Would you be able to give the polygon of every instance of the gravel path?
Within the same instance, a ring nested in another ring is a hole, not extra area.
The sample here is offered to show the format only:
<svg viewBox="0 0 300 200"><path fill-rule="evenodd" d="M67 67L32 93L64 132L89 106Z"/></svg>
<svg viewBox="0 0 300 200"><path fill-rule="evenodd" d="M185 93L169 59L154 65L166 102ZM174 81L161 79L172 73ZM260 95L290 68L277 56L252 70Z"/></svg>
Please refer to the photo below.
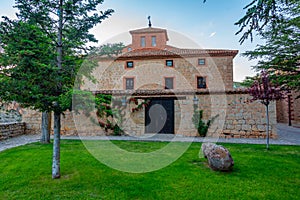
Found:
<svg viewBox="0 0 300 200"><path fill-rule="evenodd" d="M212 138L186 137L170 134L157 134L147 137L142 137L120 136L105 136L89 137L67 136L62 136L62 139L93 140L114 140L137 141L168 141L191 142L207 142L232 143L236 143L259 144L265 144L267 140L263 139L250 139L236 138L228 139L218 138L220 139ZM270 139L270 144L287 145L300 145L300 128L290 127L284 124L278 124L277 127L278 139ZM22 135L15 137L0 141L0 152L6 149L12 148L18 146L24 145L29 143L38 142L40 139L40 135Z"/></svg>

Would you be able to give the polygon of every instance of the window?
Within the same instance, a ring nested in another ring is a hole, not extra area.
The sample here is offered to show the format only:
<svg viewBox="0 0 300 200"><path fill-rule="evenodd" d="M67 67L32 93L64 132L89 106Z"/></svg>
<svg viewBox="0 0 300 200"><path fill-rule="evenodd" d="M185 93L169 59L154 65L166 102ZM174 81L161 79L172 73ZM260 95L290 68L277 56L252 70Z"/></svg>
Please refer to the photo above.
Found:
<svg viewBox="0 0 300 200"><path fill-rule="evenodd" d="M132 48L130 47L128 47L128 52L132 50Z"/></svg>
<svg viewBox="0 0 300 200"><path fill-rule="evenodd" d="M197 88L200 89L205 89L206 87L206 78L204 77L197 77Z"/></svg>
<svg viewBox="0 0 300 200"><path fill-rule="evenodd" d="M126 64L126 68L133 68L134 66L134 65L133 61L127 61Z"/></svg>
<svg viewBox="0 0 300 200"><path fill-rule="evenodd" d="M168 77L170 78L165 78L165 89L174 89L174 78L172 77Z"/></svg>
<svg viewBox="0 0 300 200"><path fill-rule="evenodd" d="M146 45L146 40L144 36L142 36L141 39L141 47L145 47Z"/></svg>
<svg viewBox="0 0 300 200"><path fill-rule="evenodd" d="M125 89L128 90L133 90L134 88L134 78L125 78Z"/></svg>
<svg viewBox="0 0 300 200"><path fill-rule="evenodd" d="M201 58L202 59L198 59L198 65L205 65L205 59Z"/></svg>
<svg viewBox="0 0 300 200"><path fill-rule="evenodd" d="M152 36L151 41L153 43L151 43L153 47L156 47L156 36Z"/></svg>
<svg viewBox="0 0 300 200"><path fill-rule="evenodd" d="M166 60L166 66L169 67L173 67L173 60Z"/></svg>

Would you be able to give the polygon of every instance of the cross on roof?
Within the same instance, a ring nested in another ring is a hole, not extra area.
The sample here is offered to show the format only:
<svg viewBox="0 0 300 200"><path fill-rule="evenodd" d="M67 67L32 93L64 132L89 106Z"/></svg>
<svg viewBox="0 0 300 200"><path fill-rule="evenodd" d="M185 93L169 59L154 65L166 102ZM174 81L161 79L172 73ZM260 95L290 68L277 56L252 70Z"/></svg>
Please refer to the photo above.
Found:
<svg viewBox="0 0 300 200"><path fill-rule="evenodd" d="M148 26L151 27L152 25L151 20L151 16L148 16L148 20L149 22Z"/></svg>

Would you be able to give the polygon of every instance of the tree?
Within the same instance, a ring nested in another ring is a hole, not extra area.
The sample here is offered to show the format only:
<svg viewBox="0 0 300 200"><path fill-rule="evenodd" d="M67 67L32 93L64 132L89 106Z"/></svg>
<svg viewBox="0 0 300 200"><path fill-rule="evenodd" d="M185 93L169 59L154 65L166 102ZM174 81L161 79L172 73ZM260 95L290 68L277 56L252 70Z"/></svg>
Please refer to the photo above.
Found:
<svg viewBox="0 0 300 200"><path fill-rule="evenodd" d="M262 71L260 75L260 78L255 81L254 82L252 86L248 89L249 94L253 97L250 101L260 100L262 104L266 105L266 129L267 139L266 146L268 150L269 148L269 105L271 101L282 99L284 97L284 93L282 92L280 88L273 86L269 79L269 75L268 75L267 71Z"/></svg>
<svg viewBox="0 0 300 200"><path fill-rule="evenodd" d="M50 143L50 138L51 122L51 112L44 111L43 113L42 111L42 117L41 130L42 134L41 132L41 138L40 142L46 144Z"/></svg>
<svg viewBox="0 0 300 200"><path fill-rule="evenodd" d="M5 21L1 23L0 34L1 44L5 49L0 59L0 63L2 66L13 65L16 67L7 67L2 69L2 76L6 75L6 83L2 81L2 86L7 86L1 90L5 91L6 95L0 95L8 101L18 100L19 102L23 102L22 96L18 90L20 85L19 84L23 84L25 80L30 80L26 77L29 68L35 69L41 67L46 73L49 71L44 69L51 65L54 66L53 60L54 56L51 52L47 38L38 27L28 23L23 23L20 21L12 21L6 18ZM41 143L50 143L50 128L49 123L50 117L49 112L45 111L44 110L42 120L42 130ZM34 70L30 71L35 73L34 79L30 79L31 83L37 84L43 81L44 77L49 77L45 73L39 74L40 70ZM27 84L27 90L33 92L41 93L44 97L47 96L47 91L41 92L42 86L37 91L37 87L31 88L32 84ZM21 72L26 72L19 75L19 77L15 76ZM32 38L36 38L36 40L32 42ZM24 41L20 41L22 37ZM19 69L23 68L23 70ZM17 80L19 81L12 81Z"/></svg>
<svg viewBox="0 0 300 200"><path fill-rule="evenodd" d="M86 46L86 42L97 42L93 35L89 33L89 30L113 13L113 10L109 9L103 12L98 13L96 9L98 5L103 3L103 0L20 0L16 0L16 8L20 11L17 15L20 22L26 22L35 26L45 38L45 42L39 41L42 45L49 45L52 49L50 55L56 56L51 59L55 67L51 67L47 65L52 71L48 71L44 76L45 79L51 81L51 85L43 82L37 83L30 83L26 94L18 84L22 81L9 76L9 70L6 74L8 79L17 82L18 89L21 97L21 103L26 106L43 111L54 111L54 132L53 153L52 178L60 178L60 115L66 110L71 108L71 99L71 95L77 71L82 63L84 56L91 48ZM30 62L30 55L26 55L26 59L21 62L17 58L13 66L23 66L22 68L16 67L16 70L20 69L24 70L28 68L38 69L30 65L26 66L26 62ZM37 75L34 70L25 73L27 77ZM39 88L35 91L36 96L32 99L32 90ZM25 86L30 82L28 78L23 82ZM36 42L35 37L31 37L30 42ZM43 96L43 92L48 91L46 97ZM10 19L5 18L8 25ZM6 54L9 55L8 51L4 49ZM4 66L12 65L11 62ZM35 57L40 54L37 51ZM5 49L7 44L2 45ZM24 41L21 36L20 41ZM10 86L7 85L2 88L9 87ZM85 73L90 74L89 70ZM92 67L86 69L92 70ZM42 83L43 87L39 87ZM43 74L43 70L42 72L38 75Z"/></svg>
<svg viewBox="0 0 300 200"><path fill-rule="evenodd" d="M272 82L280 85L283 90L300 90L300 45L299 41L300 33L300 2L295 0L261 0L259 1L255 0L246 6L247 14L235 24L241 27L237 34L238 34L247 29L243 34L240 41L242 43L250 36L252 41L254 31L257 31L260 36L266 41L264 45L258 45L257 48L251 51L246 51L243 55L248 57L250 59L259 59L258 64L252 68L259 70L268 70L270 77L269 77Z"/></svg>
<svg viewBox="0 0 300 200"><path fill-rule="evenodd" d="M113 58L115 56L119 56L122 52L122 51L125 47L125 45L121 42L117 43L112 43L104 44L99 47L95 48L92 53L94 54L92 55L101 56L108 58Z"/></svg>
<svg viewBox="0 0 300 200"><path fill-rule="evenodd" d="M256 32L259 34L263 33L265 28L268 26L275 28L280 21L284 18L282 11L282 7L287 7L292 4L297 3L297 0L253 0L243 8L247 10L245 15L239 20L234 24L240 26L240 30L235 34L243 33L240 39L241 44L250 37L251 41L253 41L253 33Z"/></svg>
<svg viewBox="0 0 300 200"><path fill-rule="evenodd" d="M270 73L270 79L277 84L281 85L282 89L289 90L300 90L300 45L299 41L300 35L300 3L297 3L297 10L298 14L291 8L290 12L286 11L289 13L291 19L282 20L278 25L278 26L272 29L268 28L265 32L261 34L264 39L266 39L266 43L263 45L258 45L257 48L252 51L246 51L243 55L247 56L250 59L260 59L254 69L260 70L265 69Z"/></svg>

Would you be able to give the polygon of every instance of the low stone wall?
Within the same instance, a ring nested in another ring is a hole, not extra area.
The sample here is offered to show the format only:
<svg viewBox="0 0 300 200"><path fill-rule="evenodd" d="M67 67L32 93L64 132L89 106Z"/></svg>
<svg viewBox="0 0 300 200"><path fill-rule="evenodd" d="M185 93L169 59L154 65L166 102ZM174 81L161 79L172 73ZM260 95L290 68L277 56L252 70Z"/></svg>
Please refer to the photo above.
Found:
<svg viewBox="0 0 300 200"><path fill-rule="evenodd" d="M15 122L17 123L1 123L0 126L0 140L10 138L8 137L13 137L19 135L25 134L25 123L21 123Z"/></svg>
<svg viewBox="0 0 300 200"><path fill-rule="evenodd" d="M227 96L227 104L226 115L224 124L223 129L221 132L220 137L225 138L266 138L266 106L258 101L252 102L248 102L252 98L247 94L231 94ZM271 102L269 106L269 132L271 138L277 138L276 121L276 102Z"/></svg>
<svg viewBox="0 0 300 200"><path fill-rule="evenodd" d="M6 123L17 122L21 122L22 118L22 115L18 112L14 110L7 111L1 110L0 111L0 123Z"/></svg>

